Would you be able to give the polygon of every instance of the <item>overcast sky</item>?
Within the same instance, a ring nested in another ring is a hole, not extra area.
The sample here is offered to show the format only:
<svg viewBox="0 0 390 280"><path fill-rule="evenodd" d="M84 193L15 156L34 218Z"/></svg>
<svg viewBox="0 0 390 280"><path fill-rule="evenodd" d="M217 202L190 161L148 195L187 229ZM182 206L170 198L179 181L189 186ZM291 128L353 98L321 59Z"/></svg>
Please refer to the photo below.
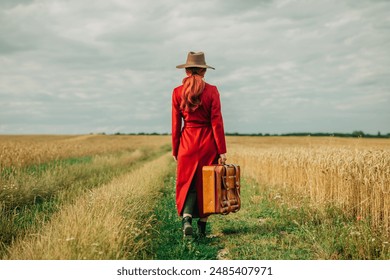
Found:
<svg viewBox="0 0 390 280"><path fill-rule="evenodd" d="M0 134L46 133L51 134L75 134L97 132L115 133L144 132L171 132L171 90L181 83L185 72L174 67L185 62L188 51L205 51L207 63L217 69L206 72L206 82L216 85L220 91L226 132L248 133L329 132L349 132L361 130L367 133L390 133L390 1L368 0L241 0L192 1L172 0L161 1L143 0L0 0Z"/></svg>

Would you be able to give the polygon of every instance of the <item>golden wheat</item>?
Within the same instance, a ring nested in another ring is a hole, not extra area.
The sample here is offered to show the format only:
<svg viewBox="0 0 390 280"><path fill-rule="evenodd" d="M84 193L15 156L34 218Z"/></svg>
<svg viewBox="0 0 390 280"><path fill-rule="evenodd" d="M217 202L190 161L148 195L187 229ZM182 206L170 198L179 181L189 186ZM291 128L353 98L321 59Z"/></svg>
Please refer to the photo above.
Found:
<svg viewBox="0 0 390 280"><path fill-rule="evenodd" d="M321 138L307 137L228 137L228 161L241 164L243 177L255 179L258 183L278 199L287 204L300 203L302 197L306 197L315 205L319 207L330 204L335 205L353 218L370 220L373 228L390 234L390 141L386 139L345 139L330 137ZM151 209L156 195L164 176L172 171L167 165L167 156L146 164L142 168L115 179L110 183L76 199L74 204L66 205L37 233L17 240L10 248L8 258L13 259L106 259L139 258L142 251L148 241L147 234L151 228L153 217L147 209ZM18 168L58 159L93 155L92 162L98 165L122 163L129 163L140 158L145 149L156 149L170 142L170 136L118 136L86 135L84 136L0 136L0 170L5 170L7 174L18 177ZM23 194L28 196L40 182L13 184L9 177L6 185L2 183L2 193L17 196ZM53 172L64 172L60 165L58 170L54 168ZM7 167L17 171L7 173ZM76 172L71 167L68 172ZM44 175L38 180L45 180Z"/></svg>
<svg viewBox="0 0 390 280"><path fill-rule="evenodd" d="M243 176L253 177L259 184L282 187L292 193L309 198L316 205L334 204L358 219L370 219L373 227L390 233L390 140L374 140L318 138L314 139L309 137L301 138L243 138L230 138L230 147L229 158L242 166ZM286 203L293 203L294 199L288 196Z"/></svg>

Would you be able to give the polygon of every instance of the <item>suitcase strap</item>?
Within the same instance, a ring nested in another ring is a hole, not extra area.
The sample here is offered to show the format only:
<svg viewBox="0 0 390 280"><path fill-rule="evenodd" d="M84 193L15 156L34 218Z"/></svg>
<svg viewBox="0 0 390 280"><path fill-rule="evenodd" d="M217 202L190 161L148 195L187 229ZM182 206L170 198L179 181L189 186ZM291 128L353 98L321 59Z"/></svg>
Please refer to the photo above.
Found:
<svg viewBox="0 0 390 280"><path fill-rule="evenodd" d="M220 201L221 205L221 214L227 215L231 212L237 212L240 208L241 203L240 196L240 181L237 177L238 173L239 174L237 165L231 164L229 165L223 165L222 174L222 185L223 187L221 193L221 197ZM226 175L226 171L227 167L233 167L235 171L233 175ZM230 186L229 180L234 182L233 186Z"/></svg>

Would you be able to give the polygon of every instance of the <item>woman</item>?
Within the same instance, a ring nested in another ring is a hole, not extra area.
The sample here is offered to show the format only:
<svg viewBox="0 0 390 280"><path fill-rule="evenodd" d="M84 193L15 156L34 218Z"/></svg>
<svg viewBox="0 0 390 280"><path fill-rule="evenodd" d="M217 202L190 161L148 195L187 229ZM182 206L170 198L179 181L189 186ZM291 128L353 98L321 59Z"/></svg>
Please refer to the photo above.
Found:
<svg viewBox="0 0 390 280"><path fill-rule="evenodd" d="M226 160L226 147L219 92L216 87L204 82L203 78L206 72L207 68L216 69L207 65L205 61L205 57L203 52L189 52L186 63L175 67L180 68L185 68L187 77L183 79L183 84L173 90L172 99L172 144L173 156L177 163L176 194L176 204L178 213L182 218L183 235L186 237L192 236L193 231L192 224L192 218L199 217L197 224L199 236L205 236L206 230L207 215L202 212L202 203L203 199L202 188L202 167L207 165L216 164L219 157L224 163ZM181 121L184 120L183 126Z"/></svg>

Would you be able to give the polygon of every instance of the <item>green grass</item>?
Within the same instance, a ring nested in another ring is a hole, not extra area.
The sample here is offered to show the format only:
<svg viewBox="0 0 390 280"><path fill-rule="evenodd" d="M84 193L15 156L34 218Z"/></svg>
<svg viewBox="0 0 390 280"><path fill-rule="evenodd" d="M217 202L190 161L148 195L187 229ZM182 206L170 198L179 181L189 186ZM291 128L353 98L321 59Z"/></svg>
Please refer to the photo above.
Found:
<svg viewBox="0 0 390 280"><path fill-rule="evenodd" d="M157 157L165 153L169 150L169 146L163 146L155 150L147 150L143 151L141 157L134 161L128 161L124 160L120 161L115 159L120 157L125 158L127 154L131 155L131 151L106 155L109 160L96 163L93 162L93 157L89 157L73 158L26 167L14 170L12 174L8 173L2 173L2 184L6 184L20 186L20 190L9 192L11 197L7 197L7 192L2 192L3 197L0 197L0 260L6 253L7 247L16 239L28 234L32 234L51 218L51 216L59 210L61 206L72 201L89 190L100 186L110 181L115 177L141 165L145 162ZM114 157L114 161L109 159Z"/></svg>
<svg viewBox="0 0 390 280"><path fill-rule="evenodd" d="M292 194L270 188L261 188L255 182L248 180L242 180L242 206L241 211L224 216L220 215L214 215L209 218L209 226L208 239L199 239L183 240L182 236L180 219L177 215L175 205L175 193L174 178L172 174L166 181L161 193L161 198L156 204L155 214L156 218L154 240L150 250L150 259L167 259L190 260L210 259L257 260L261 259L278 260L355 259L390 259L390 247L387 238L372 231L369 225L370 221L360 221L348 216L338 208L330 205L325 205L318 208L311 206L306 200L295 195L296 206L292 206L286 202Z"/></svg>
<svg viewBox="0 0 390 280"><path fill-rule="evenodd" d="M91 163L93 156L85 156L83 157L70 158L54 160L38 164L34 164L24 167L20 168L10 167L6 167L1 170L1 177L6 180L11 177L16 176L20 173L26 174L34 176L40 175L47 171L59 166L68 166L76 164L85 163Z"/></svg>
<svg viewBox="0 0 390 280"><path fill-rule="evenodd" d="M387 238L372 231L369 225L370 221L357 221L355 217L350 217L333 205L324 205L317 208L311 205L303 198L295 198L295 207L286 202L291 198L292 194L280 190L275 196L275 190L268 188L261 188L253 182L244 181L242 191L242 209L237 213L220 218L216 216L213 230L215 234L220 234L226 253L226 258L231 259L309 260L316 259L390 259L390 252Z"/></svg>
<svg viewBox="0 0 390 280"><path fill-rule="evenodd" d="M175 183L173 175L172 175L165 179L163 190L162 188L160 198L156 203L156 207L154 211L155 219L153 241L149 251L149 259L168 260L172 259L185 260L199 260L216 259L219 249L221 249L218 238L211 238L201 239L196 237L196 235L191 239L183 239L181 227L181 219L178 217L175 204ZM196 220L194 219L193 224L195 230L196 228Z"/></svg>

